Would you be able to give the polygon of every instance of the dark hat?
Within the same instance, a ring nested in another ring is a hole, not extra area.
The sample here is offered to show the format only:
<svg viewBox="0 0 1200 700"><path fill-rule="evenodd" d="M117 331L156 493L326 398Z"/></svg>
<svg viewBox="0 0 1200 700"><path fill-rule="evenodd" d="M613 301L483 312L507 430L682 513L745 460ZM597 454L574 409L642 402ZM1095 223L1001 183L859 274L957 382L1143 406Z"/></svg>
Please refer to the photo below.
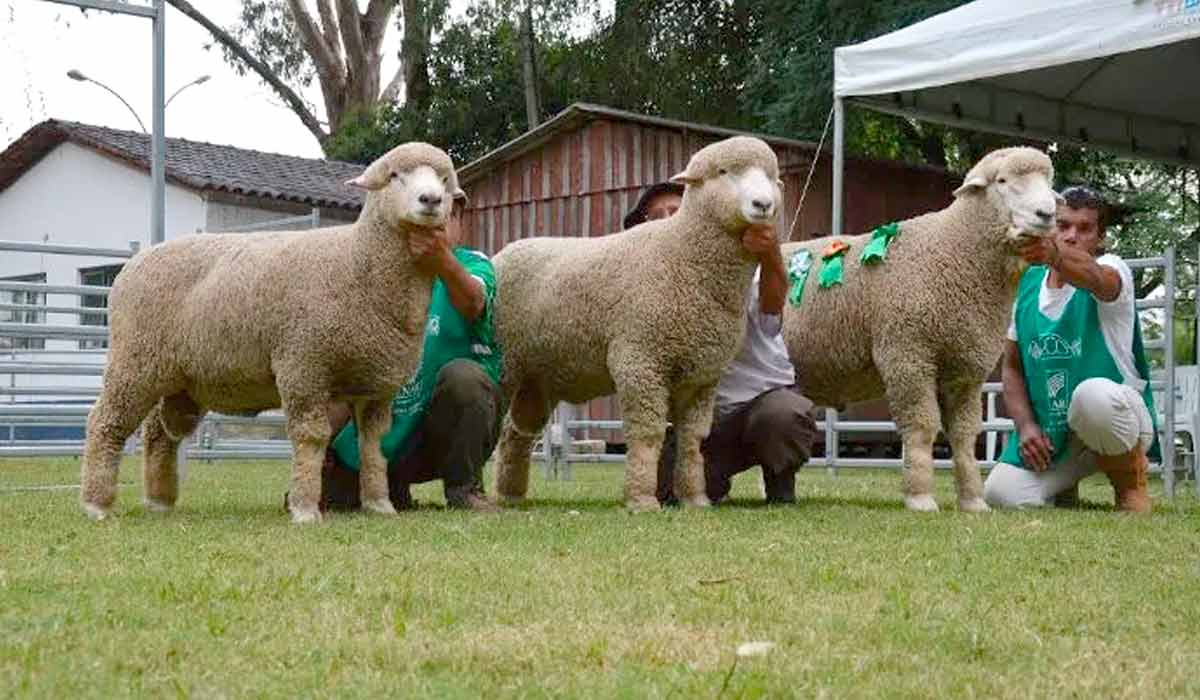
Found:
<svg viewBox="0 0 1200 700"><path fill-rule="evenodd" d="M662 194L672 194L682 197L684 190L684 185L670 182L662 182L651 186L644 191L633 208L627 213L623 221L623 228L628 229L645 222L647 214L647 205L656 197Z"/></svg>

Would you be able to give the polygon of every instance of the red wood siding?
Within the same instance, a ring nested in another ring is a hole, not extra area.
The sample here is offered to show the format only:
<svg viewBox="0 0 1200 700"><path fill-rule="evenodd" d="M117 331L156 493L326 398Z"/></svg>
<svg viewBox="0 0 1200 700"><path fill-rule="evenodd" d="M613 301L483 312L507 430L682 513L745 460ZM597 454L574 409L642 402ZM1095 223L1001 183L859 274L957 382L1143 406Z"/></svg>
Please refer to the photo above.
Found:
<svg viewBox="0 0 1200 700"><path fill-rule="evenodd" d="M664 181L683 170L692 154L723 136L611 119L595 119L577 128L558 134L542 145L491 168L463 186L471 197L466 219L466 241L491 255L518 238L543 235L564 236L596 236L618 231L623 218L646 186ZM956 178L936 170L880 161L847 159L845 197L846 233L864 232L886 222L941 208L950 201ZM797 241L829 233L831 224L831 158L823 153L815 170L797 226L792 225L813 152L807 148L774 145L780 163L785 208L778 224L782 235ZM582 412L584 418L605 419L620 417L615 398L594 400ZM592 436L622 442L622 436L593 431Z"/></svg>

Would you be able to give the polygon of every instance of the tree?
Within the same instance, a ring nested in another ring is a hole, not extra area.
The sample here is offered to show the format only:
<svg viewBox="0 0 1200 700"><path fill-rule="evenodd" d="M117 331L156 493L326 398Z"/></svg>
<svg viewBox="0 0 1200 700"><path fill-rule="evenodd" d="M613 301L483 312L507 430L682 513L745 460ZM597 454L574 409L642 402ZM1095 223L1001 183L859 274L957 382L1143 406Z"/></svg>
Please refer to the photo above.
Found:
<svg viewBox="0 0 1200 700"><path fill-rule="evenodd" d="M540 123L540 102L537 83L535 54L536 50L536 43L532 10L533 0L527 0L521 13L520 22L520 47L523 81L528 129L533 129Z"/></svg>
<svg viewBox="0 0 1200 700"><path fill-rule="evenodd" d="M573 26L596 7L594 0L583 2L560 0L530 3L526 0L477 0L461 16L444 24L429 47L428 72L430 95L425 109L413 109L411 98L403 104L380 104L375 110L360 115L330 140L326 152L333 158L367 163L392 144L409 140L425 140L442 146L458 163L465 163L519 135L528 129L531 114L536 113L538 123L579 98L588 73L583 67L595 59L588 51L590 35L573 36ZM533 88L537 100L536 111L529 111L525 52L531 53ZM526 11L532 16L531 31L522 39Z"/></svg>
<svg viewBox="0 0 1200 700"><path fill-rule="evenodd" d="M429 36L445 11L447 0L403 0L404 38L401 45L401 67L382 90L381 49L387 28L397 14L398 0L369 0L365 11L360 11L356 0L315 0L316 18L305 0L244 0L239 26L230 32L220 27L186 0L166 0L169 4L208 30L224 52L227 60L242 74L254 73L278 94L325 149L330 138L361 113L370 112L380 104L394 101L405 82L417 106L428 98L427 71ZM318 118L316 110L296 92L295 86L309 86L315 76L322 92L325 120Z"/></svg>

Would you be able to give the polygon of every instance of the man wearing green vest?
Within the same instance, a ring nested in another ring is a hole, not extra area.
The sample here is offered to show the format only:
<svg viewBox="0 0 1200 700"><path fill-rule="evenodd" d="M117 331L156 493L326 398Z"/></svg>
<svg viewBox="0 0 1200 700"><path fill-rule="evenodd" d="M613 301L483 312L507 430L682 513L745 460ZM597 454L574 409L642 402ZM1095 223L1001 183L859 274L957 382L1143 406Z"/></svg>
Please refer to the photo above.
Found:
<svg viewBox="0 0 1200 700"><path fill-rule="evenodd" d="M1030 266L1020 281L1002 363L1004 402L1017 428L985 483L985 498L992 506L1015 507L1050 505L1060 496L1072 497L1080 480L1098 470L1106 474L1113 485L1118 510L1146 514L1152 509L1147 489L1147 454L1155 444L1154 414L1130 268L1116 255L1101 254L1109 209L1100 194L1086 187L1072 187L1062 192L1054 235L1026 243L1017 251Z"/></svg>
<svg viewBox="0 0 1200 700"><path fill-rule="evenodd" d="M442 479L447 506L483 512L498 511L482 491L482 469L496 445L501 414L499 383L501 355L494 337L492 312L496 283L492 262L481 252L461 245L464 201L455 201L444 232L412 235L409 248L435 273L421 361L417 373L392 401L392 427L382 438L381 447L388 464L389 497L397 509L413 507L409 484ZM335 437L328 451L323 472L322 507L339 511L360 508L357 436L348 405L332 404L328 410Z"/></svg>

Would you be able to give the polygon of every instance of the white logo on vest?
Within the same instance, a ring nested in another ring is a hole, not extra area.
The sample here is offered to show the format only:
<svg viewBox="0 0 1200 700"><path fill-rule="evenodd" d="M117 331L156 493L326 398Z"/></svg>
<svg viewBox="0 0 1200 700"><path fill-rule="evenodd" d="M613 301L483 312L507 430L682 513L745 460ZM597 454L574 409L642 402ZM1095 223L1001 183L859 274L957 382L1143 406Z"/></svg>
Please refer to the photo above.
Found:
<svg viewBox="0 0 1200 700"><path fill-rule="evenodd" d="M1071 359L1082 355L1082 340L1078 339L1069 343L1059 335L1054 333L1050 333L1041 336L1031 341L1028 348L1029 355L1035 360L1048 359Z"/></svg>

